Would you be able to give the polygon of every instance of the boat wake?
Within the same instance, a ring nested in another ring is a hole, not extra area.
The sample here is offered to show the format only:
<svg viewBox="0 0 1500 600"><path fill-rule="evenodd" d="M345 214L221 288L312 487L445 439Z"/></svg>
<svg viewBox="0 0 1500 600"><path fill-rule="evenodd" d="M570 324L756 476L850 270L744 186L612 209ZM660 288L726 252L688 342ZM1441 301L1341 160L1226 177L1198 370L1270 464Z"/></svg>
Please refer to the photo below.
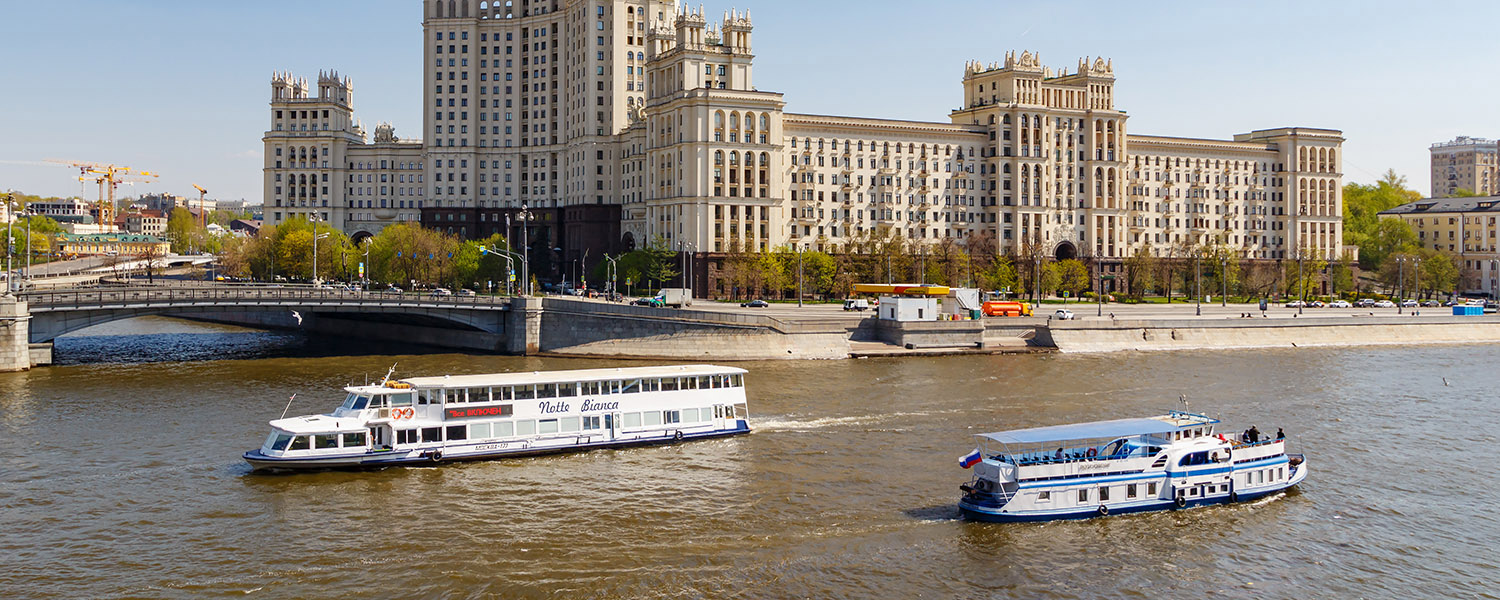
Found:
<svg viewBox="0 0 1500 600"><path fill-rule="evenodd" d="M912 413L889 413L885 414L837 417L827 417L804 420L797 420L784 415L777 417L751 419L752 430L764 432L773 431L810 431L847 426L869 426L892 420L934 414L927 412L916 412Z"/></svg>

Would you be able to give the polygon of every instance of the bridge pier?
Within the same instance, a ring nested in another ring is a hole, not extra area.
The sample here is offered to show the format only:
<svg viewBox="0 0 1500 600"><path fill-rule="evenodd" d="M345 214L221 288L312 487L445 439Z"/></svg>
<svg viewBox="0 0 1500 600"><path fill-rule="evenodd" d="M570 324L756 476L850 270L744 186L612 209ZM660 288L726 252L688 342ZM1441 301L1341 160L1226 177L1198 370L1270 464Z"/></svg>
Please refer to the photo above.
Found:
<svg viewBox="0 0 1500 600"><path fill-rule="evenodd" d="M12 296L0 297L0 372L24 371L30 369L32 365L29 337L30 327L30 315L27 303Z"/></svg>
<svg viewBox="0 0 1500 600"><path fill-rule="evenodd" d="M512 299L506 327L509 333L506 340L506 353L518 355L534 355L540 353L543 305L543 298L537 297L519 296Z"/></svg>

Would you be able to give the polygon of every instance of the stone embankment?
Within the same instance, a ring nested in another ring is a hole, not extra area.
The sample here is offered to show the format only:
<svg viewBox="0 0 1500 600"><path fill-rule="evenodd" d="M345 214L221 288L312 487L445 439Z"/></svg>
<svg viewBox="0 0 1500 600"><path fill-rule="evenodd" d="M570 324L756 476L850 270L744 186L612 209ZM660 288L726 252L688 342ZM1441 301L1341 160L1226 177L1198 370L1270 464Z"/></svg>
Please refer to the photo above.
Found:
<svg viewBox="0 0 1500 600"><path fill-rule="evenodd" d="M1500 343L1500 318L1469 316L1416 317L1408 316L1356 316L1262 319L1158 319L1142 320L1094 318L1052 322L1037 330L1035 342L1069 353L1214 349L1234 349L1461 343Z"/></svg>

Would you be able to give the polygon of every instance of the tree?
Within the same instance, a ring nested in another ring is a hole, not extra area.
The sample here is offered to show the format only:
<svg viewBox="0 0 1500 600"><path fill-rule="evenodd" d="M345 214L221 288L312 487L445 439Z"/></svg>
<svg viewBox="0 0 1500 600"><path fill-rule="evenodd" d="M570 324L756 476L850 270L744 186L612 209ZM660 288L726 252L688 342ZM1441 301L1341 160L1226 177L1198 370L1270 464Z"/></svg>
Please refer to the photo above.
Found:
<svg viewBox="0 0 1500 600"><path fill-rule="evenodd" d="M183 207L176 207L171 211L166 228L166 237L171 240L171 251L181 254L187 253L202 246L201 239L203 235L192 214L189 210Z"/></svg>
<svg viewBox="0 0 1500 600"><path fill-rule="evenodd" d="M1058 289L1068 292L1072 296L1076 298L1084 291L1090 287L1091 280L1088 268L1081 261L1074 259L1067 259L1055 263Z"/></svg>
<svg viewBox="0 0 1500 600"><path fill-rule="evenodd" d="M1419 252L1420 267L1418 269L1419 278L1417 284L1417 289L1419 293L1425 288L1427 298L1438 292L1445 292L1452 293L1456 289L1459 278L1458 258L1448 253L1430 249L1424 249Z"/></svg>
<svg viewBox="0 0 1500 600"><path fill-rule="evenodd" d="M1017 271L1010 257L1000 257L990 261L989 266L976 273L980 286L986 290L1015 292L1020 288Z"/></svg>
<svg viewBox="0 0 1500 600"><path fill-rule="evenodd" d="M1382 219L1378 213L1422 198L1421 194L1406 187L1406 178L1389 169L1376 184L1367 185L1352 183L1346 184L1343 191L1344 200L1343 219L1345 242L1360 247L1360 263L1364 269L1379 269L1390 250L1375 237L1377 226L1388 219ZM1370 246L1375 252L1366 251Z"/></svg>
<svg viewBox="0 0 1500 600"><path fill-rule="evenodd" d="M1333 293L1337 295L1354 290L1354 271L1355 261L1351 253L1345 252L1340 255L1339 260L1330 266L1330 283Z"/></svg>
<svg viewBox="0 0 1500 600"><path fill-rule="evenodd" d="M1150 245L1147 244L1137 248L1133 254L1125 260L1125 268L1126 286L1131 297L1139 300L1151 288L1155 285L1155 271L1157 261Z"/></svg>
<svg viewBox="0 0 1500 600"><path fill-rule="evenodd" d="M1452 196L1457 198L1472 197L1477 197L1480 195L1470 189L1464 188L1457 188Z"/></svg>

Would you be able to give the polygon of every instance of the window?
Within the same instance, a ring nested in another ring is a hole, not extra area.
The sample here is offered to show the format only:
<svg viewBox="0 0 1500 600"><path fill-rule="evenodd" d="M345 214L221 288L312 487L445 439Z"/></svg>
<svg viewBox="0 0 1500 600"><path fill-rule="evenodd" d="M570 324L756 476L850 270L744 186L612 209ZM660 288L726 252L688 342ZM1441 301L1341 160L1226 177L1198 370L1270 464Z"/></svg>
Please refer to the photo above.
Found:
<svg viewBox="0 0 1500 600"><path fill-rule="evenodd" d="M557 433L559 429L559 423L557 419L545 419L537 422L537 434L546 434Z"/></svg>
<svg viewBox="0 0 1500 600"><path fill-rule="evenodd" d="M584 430L595 430L602 429L602 416L584 416L582 420Z"/></svg>
<svg viewBox="0 0 1500 600"><path fill-rule="evenodd" d="M477 423L468 426L468 439L485 439L491 437L492 429L492 424L488 423ZM450 439L454 439L450 434Z"/></svg>
<svg viewBox="0 0 1500 600"><path fill-rule="evenodd" d="M421 428L421 442L442 442L442 428L440 427Z"/></svg>
<svg viewBox="0 0 1500 600"><path fill-rule="evenodd" d="M306 450L310 448L310 444L308 436L295 436L287 450Z"/></svg>
<svg viewBox="0 0 1500 600"><path fill-rule="evenodd" d="M1157 482L1151 482L1147 484L1147 496L1151 497L1155 497L1157 494Z"/></svg>
<svg viewBox="0 0 1500 600"><path fill-rule="evenodd" d="M1050 501L1050 491L1039 491L1037 497L1037 502L1046 502Z"/></svg>
<svg viewBox="0 0 1500 600"><path fill-rule="evenodd" d="M536 432L536 421L532 420L515 421L516 433L518 435L534 435Z"/></svg>
<svg viewBox="0 0 1500 600"><path fill-rule="evenodd" d="M447 440L462 440L467 439L467 426L461 425L447 426Z"/></svg>
<svg viewBox="0 0 1500 600"><path fill-rule="evenodd" d="M642 414L643 422L643 426L654 426L662 424L662 413L657 411L650 411Z"/></svg>
<svg viewBox="0 0 1500 600"><path fill-rule="evenodd" d="M1087 503L1089 500L1089 490L1085 489L1080 489L1077 496L1079 503Z"/></svg>
<svg viewBox="0 0 1500 600"><path fill-rule="evenodd" d="M512 437L515 433L515 423L510 421L504 421L493 424L493 433L494 437Z"/></svg>
<svg viewBox="0 0 1500 600"><path fill-rule="evenodd" d="M330 449L338 447L338 434L321 434L313 436L314 448L317 449Z"/></svg>
<svg viewBox="0 0 1500 600"><path fill-rule="evenodd" d="M398 444L414 444L419 441L418 430L414 429L409 429L405 430L396 430L396 440Z"/></svg>
<svg viewBox="0 0 1500 600"><path fill-rule="evenodd" d="M625 428L636 427L640 427L642 423L641 413L624 413L621 417L621 427Z"/></svg>
<svg viewBox="0 0 1500 600"><path fill-rule="evenodd" d="M1138 484L1128 484L1126 492L1127 494L1127 498L1136 498L1138 495Z"/></svg>
<svg viewBox="0 0 1500 600"><path fill-rule="evenodd" d="M1099 490L1099 501L1102 502L1108 501L1110 496L1110 487L1100 487Z"/></svg>
<svg viewBox="0 0 1500 600"><path fill-rule="evenodd" d="M663 422L667 424L681 423L681 416L680 411L674 410L663 411Z"/></svg>

